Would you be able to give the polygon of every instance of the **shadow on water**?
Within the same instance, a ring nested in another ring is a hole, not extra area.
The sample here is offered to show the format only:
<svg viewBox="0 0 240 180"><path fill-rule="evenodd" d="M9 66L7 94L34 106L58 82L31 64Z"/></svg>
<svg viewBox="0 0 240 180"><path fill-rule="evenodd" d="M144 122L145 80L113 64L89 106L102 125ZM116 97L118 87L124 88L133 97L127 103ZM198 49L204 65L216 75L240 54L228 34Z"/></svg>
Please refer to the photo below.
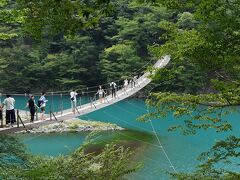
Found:
<svg viewBox="0 0 240 180"><path fill-rule="evenodd" d="M67 133L61 133L39 134L20 134L18 135L23 143L26 145L28 151L34 154L52 156L64 155L68 154L72 152L84 143L90 132L69 132ZM120 131L116 131L96 132L91 138L91 143L86 150L86 152L95 152L100 150L107 144L113 143L114 144L121 145L127 148L131 148L133 150L139 147L145 146L152 143L154 139L153 135L148 133L132 130L122 130ZM141 137L141 141L137 140Z"/></svg>
<svg viewBox="0 0 240 180"><path fill-rule="evenodd" d="M136 153L138 150L139 152L141 148L143 149L153 142L154 141L154 137L152 134L144 132L132 130L120 130L122 131L109 132L105 132L97 133L97 137L92 141L90 145L86 147L85 152L88 153L100 153L104 147L106 145L110 143L117 145L117 147L122 146L125 148L128 148ZM137 141L140 137L141 141Z"/></svg>

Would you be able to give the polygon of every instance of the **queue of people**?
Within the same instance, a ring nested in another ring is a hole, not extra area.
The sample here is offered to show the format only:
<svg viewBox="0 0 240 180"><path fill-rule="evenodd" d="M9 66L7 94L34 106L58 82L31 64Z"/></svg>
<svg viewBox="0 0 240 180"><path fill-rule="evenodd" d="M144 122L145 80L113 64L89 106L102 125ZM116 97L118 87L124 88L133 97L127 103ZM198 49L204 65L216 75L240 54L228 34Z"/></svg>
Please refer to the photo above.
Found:
<svg viewBox="0 0 240 180"><path fill-rule="evenodd" d="M38 100L37 104L36 104L34 95L29 95L29 98L27 102L26 106L29 110L30 114L30 122L34 122L34 120L36 113L36 109L40 109L41 113L40 120L46 120L45 113L46 109L46 105L48 101L45 96L46 96L46 92L42 92L40 97ZM14 126L12 125L16 122L15 107L15 99L9 94L7 94L6 97L2 103L0 101L0 119L2 119L1 115L4 107L6 108L6 125ZM72 113L75 114L77 109L77 99L78 93L73 89L70 93L70 99L71 103ZM133 78L129 80L126 78L123 82L123 90L125 90L126 91L130 84L132 88L136 86L137 78L137 76L134 76ZM100 84L99 89L95 95L98 95L99 100L100 104L104 102L105 96L107 94ZM118 87L116 83L113 81L108 85L111 87L109 87L112 98L116 98L117 87Z"/></svg>
<svg viewBox="0 0 240 180"><path fill-rule="evenodd" d="M1 117L0 118L2 119L2 113L4 106L6 109L6 125L9 126L13 127L14 123L16 122L15 103L15 99L9 94L7 94L6 97L2 103L0 103L0 113ZM40 109L41 111L41 120L45 120L45 111L46 103L48 100L47 101L45 97L46 93L44 92L42 92L41 96L38 101L38 104L36 104L35 100L33 95L29 95L29 99L27 102L26 107L29 108L30 116L30 122L33 122L36 112L36 108Z"/></svg>
<svg viewBox="0 0 240 180"><path fill-rule="evenodd" d="M127 79L128 78L124 79L123 84L123 90L126 91L130 84L132 89L133 88L136 86L138 76L135 76L129 80ZM96 94L97 96L98 94L99 102L102 103L103 103L104 97L105 94L106 96L106 93L102 87L103 86L99 85L99 88ZM113 80L109 85L110 86L110 90L112 98L116 98L117 85Z"/></svg>

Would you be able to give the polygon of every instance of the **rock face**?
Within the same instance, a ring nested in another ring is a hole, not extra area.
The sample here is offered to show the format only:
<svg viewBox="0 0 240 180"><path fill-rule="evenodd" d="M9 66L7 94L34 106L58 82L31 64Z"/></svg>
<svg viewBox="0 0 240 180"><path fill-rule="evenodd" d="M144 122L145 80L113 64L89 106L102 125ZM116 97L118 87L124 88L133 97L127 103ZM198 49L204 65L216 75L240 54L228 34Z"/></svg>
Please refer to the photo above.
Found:
<svg viewBox="0 0 240 180"><path fill-rule="evenodd" d="M22 131L18 133L52 133L71 132L76 132L95 131L100 131L119 130L124 130L124 129L114 124L100 122L94 121L86 121L78 119L70 119L72 120L67 120L63 122L58 122L53 124L42 126L41 127L32 129L27 131Z"/></svg>

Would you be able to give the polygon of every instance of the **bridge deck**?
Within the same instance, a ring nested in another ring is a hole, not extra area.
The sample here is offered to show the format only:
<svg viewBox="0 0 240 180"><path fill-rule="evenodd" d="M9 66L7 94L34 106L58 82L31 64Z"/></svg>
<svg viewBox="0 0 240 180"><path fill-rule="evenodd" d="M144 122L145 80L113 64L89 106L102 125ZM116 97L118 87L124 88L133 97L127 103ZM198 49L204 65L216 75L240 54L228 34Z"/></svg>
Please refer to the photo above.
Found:
<svg viewBox="0 0 240 180"><path fill-rule="evenodd" d="M60 121L63 121L67 119L72 119L77 117L97 110L108 106L114 103L118 102L131 96L142 89L143 88L152 81L148 78L149 72L144 73L141 77L137 79L136 86L131 88L129 84L129 86L126 90L122 89L117 91L116 94L117 94L116 98L112 98L111 95L106 96L104 100L104 104L99 101L95 101L91 103L85 104L80 107L77 107L78 110L76 114L72 114L72 109L68 109L63 111L60 113L56 114L56 118ZM39 120L32 123L28 122L27 123L25 118L25 127L29 129L43 125L51 124L52 123L56 122L53 117L53 119L51 120L48 116L47 120L43 121ZM21 125L18 129L16 124L12 127L8 127L0 128L0 133L7 133L14 132L22 130L24 130L24 127L20 124ZM170 56L166 56L156 62L154 66L156 68L163 68L170 60ZM26 112L22 111L20 111L20 115L21 117L26 116Z"/></svg>

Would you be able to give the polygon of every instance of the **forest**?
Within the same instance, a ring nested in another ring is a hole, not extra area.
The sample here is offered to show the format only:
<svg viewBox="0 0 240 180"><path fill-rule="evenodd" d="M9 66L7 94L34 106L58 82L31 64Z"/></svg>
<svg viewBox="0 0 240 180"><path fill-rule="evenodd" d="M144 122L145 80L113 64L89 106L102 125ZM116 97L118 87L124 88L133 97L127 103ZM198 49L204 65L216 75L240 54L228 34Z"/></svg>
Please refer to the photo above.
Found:
<svg viewBox="0 0 240 180"><path fill-rule="evenodd" d="M190 13L181 13L177 14L172 10L168 10L163 6L157 6L153 4L145 3L140 3L133 1L120 0L122 1L111 1L111 10L94 26L78 29L74 35L66 34L60 31L56 33L43 30L41 38L37 37L37 33L30 37L27 30L21 26L25 26L18 20L10 22L2 19L0 32L13 36L9 39L3 36L1 41L0 62L1 69L0 74L1 77L0 86L1 93L10 92L22 93L27 92L56 91L69 90L73 88L79 90L91 86L96 86L107 83L111 81L117 81L120 86L124 78L133 76L141 73L158 58L155 54L151 52L150 46L154 44L162 44L166 41L161 37L166 31L161 27L161 23L165 21L177 22L179 26L190 27L195 24ZM204 74L200 69L197 71L190 62L182 64L177 64L183 68L174 73L175 78L165 82L166 89L173 89L183 91L193 92L200 87L203 91ZM2 13L8 8L15 9L16 4L12 3L2 7ZM187 82L188 74L193 74L191 82Z"/></svg>
<svg viewBox="0 0 240 180"><path fill-rule="evenodd" d="M1 62L0 60L1 69L0 73L1 79L0 86L2 92L40 92L43 90L47 91L68 90L72 88L79 89L89 86L95 86L112 81L116 81L124 78L134 72L138 72L145 69L140 69L143 65L150 61L154 61L156 58L152 56L148 49L148 45L155 43L161 43L159 36L163 33L163 29L159 29L158 24L161 20L171 18L171 13L164 8L143 4L122 0L112 2L113 10L109 13L107 17L102 18L96 26L78 30L74 36L66 35L60 33L53 35L43 32L43 37L41 40L28 36L21 27L21 24L11 23L3 23L0 32L8 32L15 33L18 35L10 39L1 41ZM13 2L12 7L16 6Z"/></svg>

